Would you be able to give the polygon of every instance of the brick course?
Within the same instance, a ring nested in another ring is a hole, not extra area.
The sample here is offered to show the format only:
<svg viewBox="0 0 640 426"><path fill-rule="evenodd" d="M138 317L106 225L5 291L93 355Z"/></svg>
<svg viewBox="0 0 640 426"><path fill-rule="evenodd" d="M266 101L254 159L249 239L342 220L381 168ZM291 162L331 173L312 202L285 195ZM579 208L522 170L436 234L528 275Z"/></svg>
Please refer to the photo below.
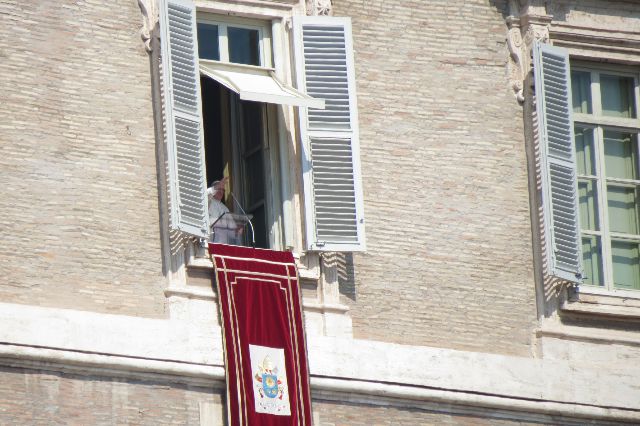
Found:
<svg viewBox="0 0 640 426"><path fill-rule="evenodd" d="M0 367L0 424L8 426L40 425L44 426L61 425L141 425L200 425L199 402L207 402L221 404L221 391L208 388L157 382L109 378L18 368Z"/></svg>
<svg viewBox="0 0 640 426"><path fill-rule="evenodd" d="M135 0L97 1L27 2L3 0L0 5L0 115L0 180L4 187L0 194L3 211L0 217L0 267L3 272L0 282L0 300L8 302L154 317L164 317L163 279L160 248L154 130L151 98L149 58L140 39L141 15Z"/></svg>
<svg viewBox="0 0 640 426"><path fill-rule="evenodd" d="M443 425L452 426L456 425L475 426L484 426L493 425L497 426L528 425L534 423L508 421L508 420L480 418L472 416L444 414L425 410L391 407L381 407L356 404L323 402L313 403L314 411L318 413L319 425L324 426L388 426Z"/></svg>
<svg viewBox="0 0 640 426"><path fill-rule="evenodd" d="M355 299L351 309L355 337L414 344L523 355L530 355L530 337L536 320L527 175L521 108L515 99L507 77L506 28L503 15L506 2L466 1L370 1L334 0L335 16L351 16L353 25L362 166L367 224L367 253L355 255Z"/></svg>

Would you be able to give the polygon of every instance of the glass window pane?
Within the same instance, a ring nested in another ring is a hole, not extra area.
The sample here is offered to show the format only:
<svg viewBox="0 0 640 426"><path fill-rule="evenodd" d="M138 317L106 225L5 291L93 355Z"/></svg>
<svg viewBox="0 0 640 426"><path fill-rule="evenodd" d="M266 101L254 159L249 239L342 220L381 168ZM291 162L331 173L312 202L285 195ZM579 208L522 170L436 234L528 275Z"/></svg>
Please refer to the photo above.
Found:
<svg viewBox="0 0 640 426"><path fill-rule="evenodd" d="M634 134L608 130L604 130L604 137L605 163L607 177L630 179L638 179L637 156L638 151L637 136Z"/></svg>
<svg viewBox="0 0 640 426"><path fill-rule="evenodd" d="M267 225L264 205L260 205L253 210L247 213L252 215L251 221L253 225L255 234L255 239L256 247L261 248L269 248L269 241L268 236L269 234ZM250 238L249 234L252 231L248 230L247 235L247 245L250 245Z"/></svg>
<svg viewBox="0 0 640 426"><path fill-rule="evenodd" d="M614 75L600 74L600 86L602 106L602 114L608 116L634 118L636 117L634 102L634 79L630 77L616 76Z"/></svg>
<svg viewBox="0 0 640 426"><path fill-rule="evenodd" d="M600 237L594 236L583 236L582 239L583 264L584 270L584 284L589 285L600 286L604 285L601 250Z"/></svg>
<svg viewBox="0 0 640 426"><path fill-rule="evenodd" d="M578 185L579 206L580 212L580 221L581 229L592 230L599 230L598 208L597 203L597 187L594 181L588 180L579 180Z"/></svg>
<svg viewBox="0 0 640 426"><path fill-rule="evenodd" d="M200 59L219 60L218 25L199 23L197 25L198 49L199 57Z"/></svg>
<svg viewBox="0 0 640 426"><path fill-rule="evenodd" d="M616 288L640 290L640 255L639 244L634 242L616 241L611 241L614 288Z"/></svg>
<svg viewBox="0 0 640 426"><path fill-rule="evenodd" d="M577 126L574 131L575 135L575 140L576 156L578 175L596 175L595 165L594 130L590 128L584 128Z"/></svg>
<svg viewBox="0 0 640 426"><path fill-rule="evenodd" d="M233 63L238 63L252 65L261 65L260 61L259 38L259 34L258 30L248 29L244 28L228 27L227 31L229 51L229 61Z"/></svg>
<svg viewBox="0 0 640 426"><path fill-rule="evenodd" d="M263 155L261 150L258 150L245 158L246 178L245 182L246 186L247 202L248 209L249 208L258 203L263 202L265 197L264 188Z"/></svg>
<svg viewBox="0 0 640 426"><path fill-rule="evenodd" d="M591 93L590 87L591 83L590 73L582 71L573 71L571 74L571 83L573 111L579 113L592 114Z"/></svg>
<svg viewBox="0 0 640 426"><path fill-rule="evenodd" d="M613 185L607 185L608 210L610 231L631 234L638 234L639 230L637 188Z"/></svg>
<svg viewBox="0 0 640 426"><path fill-rule="evenodd" d="M264 127L262 123L263 105L262 103L246 101L241 102L243 124L244 144L244 151L246 152L251 151L256 148L261 147L262 143L262 131Z"/></svg>

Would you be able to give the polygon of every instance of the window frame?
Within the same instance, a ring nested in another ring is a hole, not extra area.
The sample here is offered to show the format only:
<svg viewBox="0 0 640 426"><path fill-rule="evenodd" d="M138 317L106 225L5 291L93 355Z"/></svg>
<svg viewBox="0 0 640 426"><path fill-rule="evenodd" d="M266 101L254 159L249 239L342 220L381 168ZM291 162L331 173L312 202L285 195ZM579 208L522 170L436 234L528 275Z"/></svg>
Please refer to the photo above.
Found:
<svg viewBox="0 0 640 426"><path fill-rule="evenodd" d="M261 24L259 19L254 19L219 15L206 12L201 12L196 7L196 23L201 24L218 25L218 39L219 53L220 57L219 61L211 60L215 62L230 63L235 63L229 61L229 50L227 33L229 27L257 30L259 35L258 45L259 45L260 68L272 68L272 49L271 45L272 41L270 22L266 20Z"/></svg>
<svg viewBox="0 0 640 426"><path fill-rule="evenodd" d="M608 201L606 190L608 182L626 183L622 179L605 177L604 131L609 130L632 133L636 135L637 165L640 171L640 71L633 67L614 64L596 64L581 60L570 60L570 71L589 72L590 78L591 114L573 111L573 127L592 129L594 149L594 160L595 176L576 173L577 181L588 179L596 184L597 193L598 223L598 231L580 229L581 241L583 236L595 236L600 238L601 247L603 286L584 283L581 287L581 292L595 294L619 296L633 298L640 298L640 290L614 288L612 252L611 243L612 239L640 243L640 234L633 235L610 232L609 220ZM602 114L602 103L600 87L600 74L606 74L633 78L633 85L635 118L630 118L606 116ZM640 178L626 182L640 187Z"/></svg>
<svg viewBox="0 0 640 426"><path fill-rule="evenodd" d="M351 151L353 167L350 178L336 182L331 177L322 182L322 196L327 199L334 192L340 197L350 189L344 186L352 185L356 194L356 211L361 213L349 224L340 224L344 228L349 227L358 229L357 241L347 244L330 233L323 237L322 245L309 249L306 237L314 223L308 220L309 205L313 206L314 218L318 217L315 199L310 198L311 191L307 190L305 176L308 153L301 153L304 149L303 125L295 126L306 113L308 108L323 109L326 103L322 92L313 97L306 95L306 86L299 85L297 90L291 80L297 80L311 71L306 69L300 70L299 43L300 32L296 31L296 19L313 18L319 28L331 22L332 30L349 35L344 54L349 57L349 63L353 65L353 54L351 38L351 23L350 19L324 16L306 17L298 14L299 10L294 6L277 11L255 5L222 4L206 1L196 3L192 0L160 0L162 61L160 72L160 98L173 99L174 92L181 94L187 89L199 86L201 74L199 68L204 61L199 59L197 28L198 22L226 26L257 28L260 38L262 67L228 62L205 60L216 64L221 68L232 66L252 68L253 73L267 71L283 91L289 86L292 93L301 92L300 100L291 101L288 96L281 96L290 102L254 98L249 84L244 89L246 100L256 100L267 105L269 134L277 134L264 143L272 171L268 177L272 181L268 193L270 198L276 199L268 225L272 230L275 224L279 229L274 238L283 240L280 244L269 244L273 248L308 251L365 251L363 203L357 125L357 112L354 87L355 73L353 66L347 67L349 113L352 126L350 138L342 138L349 146L332 146L325 149L336 151L335 155L319 155L327 169L336 165L344 168L346 152ZM171 131L164 132L169 161L168 181L171 199L167 207L174 209L181 206L181 182L195 180L194 169L205 169L205 158L200 159L201 168L174 159L181 152L186 151L190 162L195 158L191 153L195 146L184 135L191 136L195 131L182 129L179 142ZM179 231L179 237L204 238L208 234L206 225L197 230L189 229L172 219L169 231ZM172 84L171 69L167 64L187 68L187 72L179 70L179 76L195 74L195 81L179 86ZM203 197L186 196L198 204L198 209L207 211L206 180L203 172L196 183L202 187ZM165 102L163 117L167 129L172 130L174 106ZM199 119L198 137L203 140L202 131L201 90L193 95L199 102ZM181 31L188 30L189 39L179 36L175 41L167 36L167 31ZM204 73L237 93L230 80L225 82L222 74L217 77ZM175 8L183 8L186 14L168 21ZM173 58L171 50L164 48L168 43L174 43L180 56ZM228 43L223 42L221 58L228 59ZM324 72L335 73L335 67L331 61ZM334 213L344 222L346 213L342 210ZM199 153L203 156L204 143L201 141ZM302 148L290 145L302 141ZM202 223L208 223L206 211ZM220 31L216 31L218 41L220 45ZM329 218L324 209L322 219ZM303 165L295 164L302 159Z"/></svg>
<svg viewBox="0 0 640 426"><path fill-rule="evenodd" d="M262 131L263 135L260 148L263 153L263 171L264 175L266 228L268 232L268 242L270 249L283 249L283 231L281 197L279 189L281 185L279 173L274 173L280 169L279 158L277 150L281 149L278 142L280 138L278 134L277 117L279 105L275 105L265 102L259 102L262 106L263 127ZM257 30L259 37L260 65L239 64L245 67L252 67L272 70L272 46L271 21L264 20L214 14L209 12L202 12L196 7L196 25L202 23L218 26L218 39L220 60L202 59L198 56L198 61L205 61L235 64L229 60L228 40L226 36L228 27ZM243 195L245 190L241 177L243 175L242 146L231 146L231 170L230 177L236 182L241 182L241 190ZM229 133L232 145L236 143L243 144L242 137L237 134L239 122L230 128ZM229 99L227 117L230 122L237 120L234 108L238 106ZM244 202L241 195L239 201Z"/></svg>

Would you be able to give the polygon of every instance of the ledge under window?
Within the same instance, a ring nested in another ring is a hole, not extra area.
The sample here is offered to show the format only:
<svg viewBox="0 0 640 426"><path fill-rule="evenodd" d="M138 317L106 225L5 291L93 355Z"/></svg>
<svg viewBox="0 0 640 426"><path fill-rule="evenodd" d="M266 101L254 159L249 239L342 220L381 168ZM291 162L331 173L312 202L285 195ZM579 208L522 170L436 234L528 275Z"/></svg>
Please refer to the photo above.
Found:
<svg viewBox="0 0 640 426"><path fill-rule="evenodd" d="M596 315L609 317L611 319L632 320L640 320L640 292L633 292L627 291L616 293L609 293L605 294L600 290L596 288L587 288L581 287L576 300L565 301L561 308L563 312Z"/></svg>

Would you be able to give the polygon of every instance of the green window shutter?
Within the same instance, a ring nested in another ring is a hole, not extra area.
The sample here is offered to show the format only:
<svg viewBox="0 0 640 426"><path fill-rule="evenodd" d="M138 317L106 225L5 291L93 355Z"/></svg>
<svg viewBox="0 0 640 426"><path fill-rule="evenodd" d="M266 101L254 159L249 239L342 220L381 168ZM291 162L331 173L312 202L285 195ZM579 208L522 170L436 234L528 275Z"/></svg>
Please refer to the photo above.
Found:
<svg viewBox="0 0 640 426"><path fill-rule="evenodd" d="M194 4L188 0L162 0L160 10L162 70L162 90L164 106L164 121L167 149L172 228L200 237L206 237L208 233L208 211L206 193L206 180L201 115L195 8Z"/></svg>
<svg viewBox="0 0 640 426"><path fill-rule="evenodd" d="M581 251L577 193L576 165L574 149L574 140L571 101L570 77L568 52L563 49L540 43L535 43L533 54L534 63L537 127L540 142L540 150L542 181L542 197L548 265L550 274L559 278L579 283L582 275L582 255Z"/></svg>
<svg viewBox="0 0 640 426"><path fill-rule="evenodd" d="M294 17L294 39L296 58L296 71L298 88L303 89L312 97L325 100L325 109L301 108L300 112L305 209L307 249L317 251L361 251L365 249L363 203L360 164L355 79L350 19L322 16Z"/></svg>

